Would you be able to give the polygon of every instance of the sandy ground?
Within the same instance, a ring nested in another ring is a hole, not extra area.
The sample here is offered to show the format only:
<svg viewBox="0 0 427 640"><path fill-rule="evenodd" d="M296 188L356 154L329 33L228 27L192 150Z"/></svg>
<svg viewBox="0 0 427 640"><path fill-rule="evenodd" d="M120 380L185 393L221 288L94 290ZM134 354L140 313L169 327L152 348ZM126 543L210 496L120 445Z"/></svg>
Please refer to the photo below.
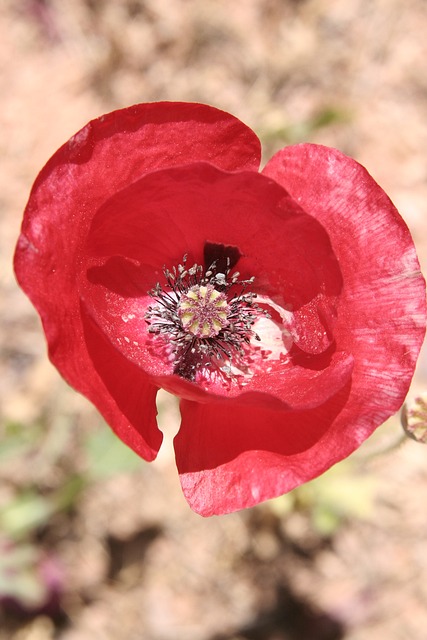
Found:
<svg viewBox="0 0 427 640"><path fill-rule="evenodd" d="M110 110L137 102L168 99L206 102L234 113L260 134L266 157L285 144L303 140L335 146L363 163L394 200L413 233L423 268L427 273L427 73L427 6L424 0L227 0L3 0L0 6L1 159L0 190L0 433L6 439L12 423L34 432L41 427L39 465L28 465L26 454L17 454L0 468L0 508L5 507L24 488L47 494L62 486L71 471L86 469L82 443L89 432L106 430L93 408L64 384L46 358L44 341L36 313L16 285L10 263L31 181L49 156L88 120ZM315 497L301 493L294 503L278 500L240 514L204 520L190 511L181 494L169 442L179 421L175 404L163 396L160 402L162 426L170 438L156 463L88 482L70 510L57 514L32 532L31 540L56 557L66 578L60 616L1 613L0 640L331 640L425 640L427 636L427 448L409 441L393 453L371 456L400 438L396 417L336 476L348 489L347 499L330 498L331 478ZM344 515L327 536L314 517L326 499ZM422 356L411 396L426 387L427 356Z"/></svg>

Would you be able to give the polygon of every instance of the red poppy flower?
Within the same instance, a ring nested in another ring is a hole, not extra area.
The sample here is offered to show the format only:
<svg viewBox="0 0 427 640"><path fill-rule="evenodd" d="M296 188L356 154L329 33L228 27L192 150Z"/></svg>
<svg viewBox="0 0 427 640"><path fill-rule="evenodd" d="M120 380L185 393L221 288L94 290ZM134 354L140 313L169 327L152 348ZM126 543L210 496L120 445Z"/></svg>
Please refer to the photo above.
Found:
<svg viewBox="0 0 427 640"><path fill-rule="evenodd" d="M175 441L177 464L184 493L192 508L203 515L233 511L281 494L314 477L349 454L401 405L410 383L425 328L425 287L409 231L387 196L360 165L336 150L312 144L293 145L277 153L259 174L260 143L254 133L233 116L206 105L178 103L136 105L93 120L54 154L37 178L27 206L15 259L17 278L41 314L51 359L66 380L95 404L119 437L146 460L154 459L163 438L156 424L155 394L160 386L181 398L182 425Z"/></svg>

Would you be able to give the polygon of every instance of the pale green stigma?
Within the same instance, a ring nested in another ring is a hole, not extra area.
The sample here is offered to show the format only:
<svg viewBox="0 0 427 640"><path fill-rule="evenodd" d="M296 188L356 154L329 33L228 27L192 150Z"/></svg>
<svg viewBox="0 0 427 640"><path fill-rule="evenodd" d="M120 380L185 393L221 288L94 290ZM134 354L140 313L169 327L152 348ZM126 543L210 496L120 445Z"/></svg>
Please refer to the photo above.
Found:
<svg viewBox="0 0 427 640"><path fill-rule="evenodd" d="M186 293L181 296L178 307L178 312L183 328L191 334L200 338L211 338L219 334L220 331L229 324L227 317L229 308L225 294L218 291L211 284L194 286Z"/></svg>

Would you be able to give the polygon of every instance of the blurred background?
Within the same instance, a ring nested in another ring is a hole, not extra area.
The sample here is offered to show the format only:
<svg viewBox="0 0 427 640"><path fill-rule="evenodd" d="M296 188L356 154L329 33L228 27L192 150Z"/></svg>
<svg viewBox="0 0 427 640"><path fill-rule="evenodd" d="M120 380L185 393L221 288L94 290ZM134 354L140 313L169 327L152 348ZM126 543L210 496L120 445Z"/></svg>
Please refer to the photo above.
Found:
<svg viewBox="0 0 427 640"><path fill-rule="evenodd" d="M157 462L147 465L117 441L88 402L67 387L47 360L44 338L35 311L15 283L11 263L25 202L36 174L52 153L87 121L103 113L138 102L162 100L201 101L232 112L253 128L262 140L265 159L284 145L306 140L334 146L362 162L393 199L411 229L424 270L427 266L427 2L421 0L91 0L0 0L1 167L0 198L0 640L425 640L427 636L427 448L408 440L402 444L398 416L388 421L362 449L319 479L286 496L241 513L206 520L191 512L181 494L170 442L180 423L175 401L163 393L159 399L160 423L168 438ZM410 397L427 388L427 357L422 355Z"/></svg>

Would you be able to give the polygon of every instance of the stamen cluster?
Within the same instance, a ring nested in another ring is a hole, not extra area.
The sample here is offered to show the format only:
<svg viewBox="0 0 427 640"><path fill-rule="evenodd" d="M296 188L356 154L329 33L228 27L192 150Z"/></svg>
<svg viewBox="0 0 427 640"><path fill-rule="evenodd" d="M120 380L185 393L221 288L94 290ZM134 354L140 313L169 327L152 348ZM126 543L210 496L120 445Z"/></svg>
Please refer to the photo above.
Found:
<svg viewBox="0 0 427 640"><path fill-rule="evenodd" d="M174 373L190 380L194 380L198 371L202 368L214 367L227 377L231 377L231 365L234 357L243 355L252 338L260 339L252 328L259 314L269 315L254 302L257 294L247 291L247 287L254 282L254 278L239 280L239 271L230 275L230 262L228 258L224 272L217 271L217 261L213 262L205 272L203 266L196 263L188 269L186 254L181 264L171 270L164 267L163 271L167 285L162 286L159 282L149 293L155 301L146 311L145 318L149 326L148 332L161 336L171 346L174 359Z"/></svg>

